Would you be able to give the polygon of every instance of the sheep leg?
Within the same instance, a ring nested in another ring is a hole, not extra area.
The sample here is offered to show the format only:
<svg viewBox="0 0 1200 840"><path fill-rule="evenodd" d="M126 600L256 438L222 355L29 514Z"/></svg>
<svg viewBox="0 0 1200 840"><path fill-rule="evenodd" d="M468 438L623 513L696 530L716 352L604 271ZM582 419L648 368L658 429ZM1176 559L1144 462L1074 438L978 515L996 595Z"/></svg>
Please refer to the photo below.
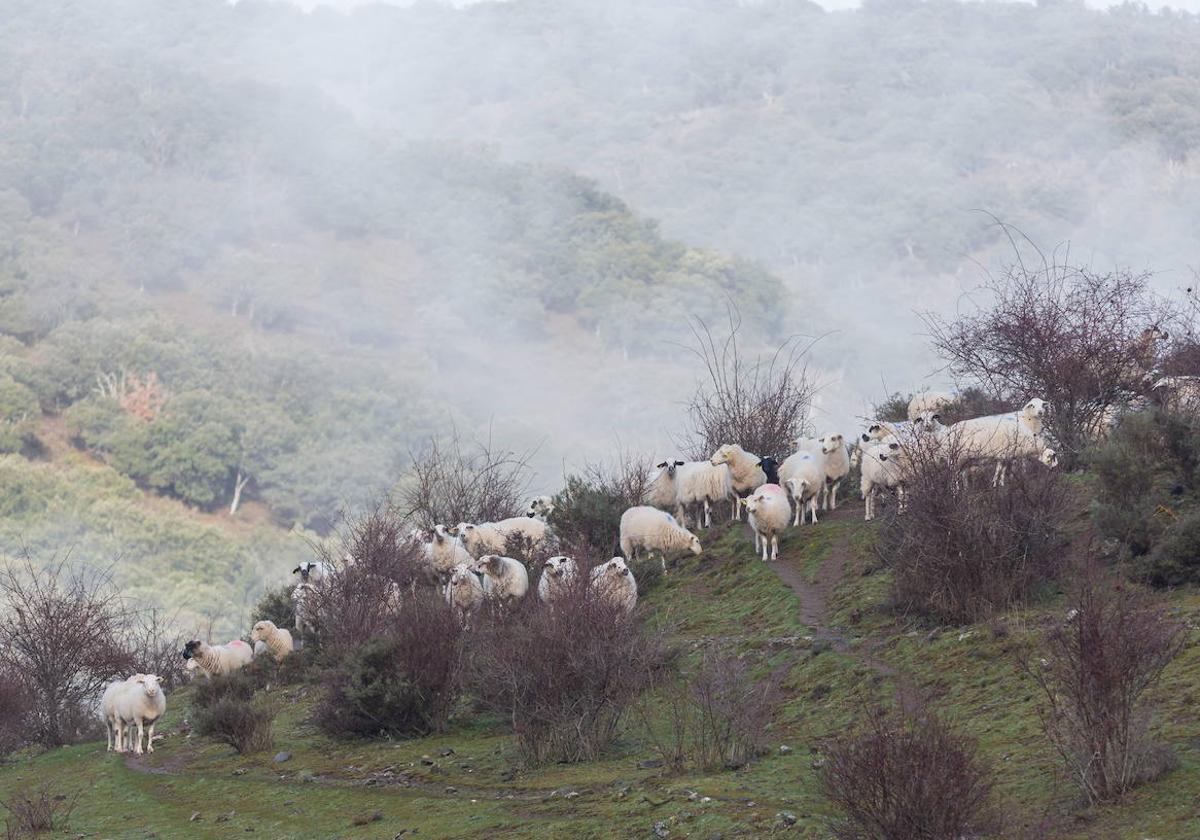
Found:
<svg viewBox="0 0 1200 840"><path fill-rule="evenodd" d="M871 521L873 518L873 498L874 494L873 489L864 490L863 492L865 503L865 512L864 521Z"/></svg>
<svg viewBox="0 0 1200 840"><path fill-rule="evenodd" d="M1003 484L1004 460L998 460L994 472L992 484L993 488Z"/></svg>
<svg viewBox="0 0 1200 840"><path fill-rule="evenodd" d="M106 718L105 722L107 742L107 751L109 752L113 751L113 729L111 720Z"/></svg>
<svg viewBox="0 0 1200 840"><path fill-rule="evenodd" d="M152 753L154 750L153 745L154 729L156 721L152 721L149 725L146 734L146 751Z"/></svg>
<svg viewBox="0 0 1200 840"><path fill-rule="evenodd" d="M814 525L818 523L817 513L819 505L818 504L818 500L815 495L810 502L810 504L812 523Z"/></svg>
<svg viewBox="0 0 1200 840"><path fill-rule="evenodd" d="M797 528L801 522L801 516L803 508L802 504L799 498L793 498L788 501L794 501L795 505L795 511L792 526Z"/></svg>
<svg viewBox="0 0 1200 840"><path fill-rule="evenodd" d="M140 756L143 752L143 745L144 725L142 719L139 717L136 721L136 739L134 745L134 753Z"/></svg>
<svg viewBox="0 0 1200 840"><path fill-rule="evenodd" d="M768 543L769 541L767 537L763 536L761 539L761 559L764 563L768 561Z"/></svg>
<svg viewBox="0 0 1200 840"><path fill-rule="evenodd" d="M118 717L115 722L116 734L116 745L114 751L118 753L125 753L125 734L126 736L123 720Z"/></svg>
<svg viewBox="0 0 1200 840"><path fill-rule="evenodd" d="M772 546L771 558L773 562L778 559L779 537L777 533L773 533L771 538Z"/></svg>
<svg viewBox="0 0 1200 840"><path fill-rule="evenodd" d="M732 500L731 521L741 521L740 510L740 496L735 492Z"/></svg>
<svg viewBox="0 0 1200 840"><path fill-rule="evenodd" d="M832 485L831 494L831 503L830 510L837 510L837 494L841 481L839 480Z"/></svg>

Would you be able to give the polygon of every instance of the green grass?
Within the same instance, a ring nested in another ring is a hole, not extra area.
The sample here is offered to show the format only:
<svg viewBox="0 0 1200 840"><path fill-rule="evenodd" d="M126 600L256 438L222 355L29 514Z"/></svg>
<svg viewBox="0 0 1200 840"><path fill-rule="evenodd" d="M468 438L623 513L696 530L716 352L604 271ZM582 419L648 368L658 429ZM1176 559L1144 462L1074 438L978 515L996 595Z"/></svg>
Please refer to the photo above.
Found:
<svg viewBox="0 0 1200 840"><path fill-rule="evenodd" d="M771 731L771 743L792 746L791 755L772 753L744 770L670 775L638 764L654 755L650 743L632 720L611 755L594 763L523 768L502 720L462 710L446 734L408 741L333 741L308 722L317 687L298 684L277 689L276 749L294 753L287 763L272 764L272 754L239 757L227 747L181 734L188 690L173 695L158 750L137 772L94 742L21 758L0 769L0 799L39 779L81 795L69 832L104 837L229 837L247 833L275 838L391 837L406 828L420 838L650 837L652 825L662 820L676 837L762 837L776 831L776 813L787 810L798 818L788 837L827 837L813 760L822 738L841 731L871 701L893 702L895 686L856 655L862 651L904 670L938 710L975 736L996 772L1002 806L1016 825L1047 813L1057 821L1059 838L1152 837L1162 840L1195 840L1200 811L1200 649L1188 647L1154 693L1158 736L1176 750L1180 769L1134 792L1121 805L1083 809L1039 731L1033 688L1019 676L1014 655L1025 634L1059 619L1064 605L1056 598L975 626L937 629L901 621L884 609L889 573L876 569L870 550L875 528L849 515L788 533L783 551L812 580L834 550L847 557L844 577L831 594L828 620L849 640L850 654L808 645L797 599L768 566L758 561L742 530L725 524L707 535L705 555L679 561L643 599L646 610L670 627L690 657L698 645L727 647L768 668L785 668L786 701ZM1194 623L1200 615L1200 593L1185 591L1162 597L1179 617ZM383 819L363 827L351 823L379 811Z"/></svg>

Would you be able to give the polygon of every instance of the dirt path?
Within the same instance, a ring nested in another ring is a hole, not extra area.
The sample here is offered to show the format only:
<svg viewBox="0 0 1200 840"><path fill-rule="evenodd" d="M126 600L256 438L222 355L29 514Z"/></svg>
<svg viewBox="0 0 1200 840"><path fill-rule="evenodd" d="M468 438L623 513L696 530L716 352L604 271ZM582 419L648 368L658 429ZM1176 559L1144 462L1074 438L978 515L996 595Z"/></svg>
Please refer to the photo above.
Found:
<svg viewBox="0 0 1200 840"><path fill-rule="evenodd" d="M907 713L916 713L923 705L920 693L910 675L859 647L853 647L845 632L831 625L829 605L837 587L845 577L848 568L852 568L855 555L850 543L850 533L843 531L823 556L814 581L807 581L799 557L785 553L780 560L769 564L780 578L792 589L800 601L801 620L812 629L814 638L828 643L834 651L855 659L894 683L898 705ZM861 505L847 504L834 511L825 513L821 522L837 521L862 515Z"/></svg>

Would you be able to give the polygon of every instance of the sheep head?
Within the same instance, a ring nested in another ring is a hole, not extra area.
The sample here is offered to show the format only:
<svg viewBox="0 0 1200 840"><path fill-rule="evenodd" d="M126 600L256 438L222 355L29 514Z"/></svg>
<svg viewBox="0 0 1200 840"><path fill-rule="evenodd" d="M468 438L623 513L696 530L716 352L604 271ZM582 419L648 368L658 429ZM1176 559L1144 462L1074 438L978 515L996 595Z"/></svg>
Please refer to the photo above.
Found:
<svg viewBox="0 0 1200 840"><path fill-rule="evenodd" d="M266 620L258 622L253 626L251 636L251 641L265 641L269 636L273 635L277 628L273 622Z"/></svg>
<svg viewBox="0 0 1200 840"><path fill-rule="evenodd" d="M820 438L821 450L822 454L828 455L833 453L843 446L843 438L841 434L832 434Z"/></svg>
<svg viewBox="0 0 1200 840"><path fill-rule="evenodd" d="M155 697L160 693L161 689L159 676L151 674L139 674L132 677L132 682L142 686L144 692L147 697Z"/></svg>
<svg viewBox="0 0 1200 840"><path fill-rule="evenodd" d="M197 653L204 643L199 640L191 640L186 643L182 651L182 655L185 660L189 660L198 654Z"/></svg>
<svg viewBox="0 0 1200 840"><path fill-rule="evenodd" d="M702 553L702 547L698 537L692 534L689 546L691 553L698 556Z"/></svg>
<svg viewBox="0 0 1200 840"><path fill-rule="evenodd" d="M718 466L730 463L735 454L735 450L741 448L734 444L724 444L715 451L710 460L711 466Z"/></svg>
<svg viewBox="0 0 1200 840"><path fill-rule="evenodd" d="M546 560L544 568L544 573L556 578L560 578L566 573L572 562L570 558L566 556L553 556Z"/></svg>
<svg viewBox="0 0 1200 840"><path fill-rule="evenodd" d="M1045 415L1046 407L1044 400L1035 397L1029 400L1021 410L1022 415L1027 419L1031 420L1041 418Z"/></svg>

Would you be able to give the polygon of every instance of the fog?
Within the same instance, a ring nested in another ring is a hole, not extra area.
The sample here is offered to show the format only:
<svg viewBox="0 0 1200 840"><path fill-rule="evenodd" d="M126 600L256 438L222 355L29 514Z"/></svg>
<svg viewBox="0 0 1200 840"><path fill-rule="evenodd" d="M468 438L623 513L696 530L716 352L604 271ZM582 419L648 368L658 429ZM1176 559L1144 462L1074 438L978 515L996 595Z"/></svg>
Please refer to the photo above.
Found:
<svg viewBox="0 0 1200 840"><path fill-rule="evenodd" d="M302 365L310 353L348 375L383 369L399 380L377 386L401 405L394 417L342 413L389 438L387 457L362 456L396 477L411 448L451 427L536 452L537 490L553 490L562 473L623 446L663 455L675 450L687 424L681 410L700 370L684 349L692 315L719 325L729 304L742 311L744 350L765 353L792 336L816 337L809 372L819 384L812 429L849 431L889 391L951 386L923 338L921 312L951 314L1015 254L997 219L1016 227L1046 251L1066 247L1077 261L1150 270L1165 293L1185 283L1196 263L1198 18L1128 6L1101 11L1074 4L825 4L835 15L802 0L416 4L193 2L164 7L129 1L103 13L24 3L17 19L31 49L7 67L23 149L62 149L63 162L15 187L37 224L63 232L44 241L88 265L84 244L106 253L93 288L100 312L115 305L110 280L136 292L129 307L170 312L209 334L226 314L238 324L225 346ZM47 98L79 82L88 104L43 120ZM385 482L379 473L354 490L366 496ZM37 42L60 48L41 57Z"/></svg>

